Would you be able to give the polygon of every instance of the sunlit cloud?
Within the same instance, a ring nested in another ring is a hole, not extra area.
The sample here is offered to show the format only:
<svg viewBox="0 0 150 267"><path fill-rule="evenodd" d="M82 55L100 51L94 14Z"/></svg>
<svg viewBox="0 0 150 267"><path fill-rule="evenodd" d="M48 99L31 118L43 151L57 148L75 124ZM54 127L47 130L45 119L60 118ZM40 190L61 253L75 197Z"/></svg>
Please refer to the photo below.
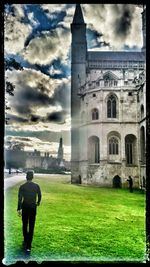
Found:
<svg viewBox="0 0 150 267"><path fill-rule="evenodd" d="M41 35L32 39L29 44L25 49L23 55L26 60L28 60L29 63L43 65L49 64L55 60L60 59L63 63L67 64L68 55L70 44L70 33L65 30L61 28L57 28L57 29L49 31L50 32L42 32ZM65 47L64 45L65 42Z"/></svg>
<svg viewBox="0 0 150 267"><path fill-rule="evenodd" d="M43 11L45 11L47 16L49 16L49 14L54 13L59 13L63 11L65 11L66 7L66 4L62 4L58 3L60 4L41 4L41 9L42 7Z"/></svg>
<svg viewBox="0 0 150 267"><path fill-rule="evenodd" d="M23 16L22 9L18 7L17 12L18 10L18 17L11 14L7 14L5 18L5 22L4 45L5 53L11 54L20 53L24 48L24 44L29 34L31 34L32 30L32 27L28 24L24 24L24 23L20 21L20 16Z"/></svg>

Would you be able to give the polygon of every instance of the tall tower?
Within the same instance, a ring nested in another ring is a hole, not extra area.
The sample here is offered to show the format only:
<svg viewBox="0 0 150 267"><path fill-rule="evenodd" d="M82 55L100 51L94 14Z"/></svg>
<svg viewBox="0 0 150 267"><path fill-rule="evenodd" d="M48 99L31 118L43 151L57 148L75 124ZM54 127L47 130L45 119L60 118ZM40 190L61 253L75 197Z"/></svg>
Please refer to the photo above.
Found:
<svg viewBox="0 0 150 267"><path fill-rule="evenodd" d="M59 145L57 158L59 161L60 163L63 159L63 140L61 136L60 140Z"/></svg>
<svg viewBox="0 0 150 267"><path fill-rule="evenodd" d="M146 5L143 5L142 20L142 24L143 38L143 44L142 51L145 52L146 52Z"/></svg>
<svg viewBox="0 0 150 267"><path fill-rule="evenodd" d="M79 122L80 114L80 99L78 95L78 91L81 86L85 84L86 76L86 59L87 53L86 30L86 25L84 22L83 16L80 4L76 4L76 7L74 16L73 21L71 25L72 40L71 49L72 52L71 57L71 182L74 183L78 183L79 175L79 126L80 120Z"/></svg>

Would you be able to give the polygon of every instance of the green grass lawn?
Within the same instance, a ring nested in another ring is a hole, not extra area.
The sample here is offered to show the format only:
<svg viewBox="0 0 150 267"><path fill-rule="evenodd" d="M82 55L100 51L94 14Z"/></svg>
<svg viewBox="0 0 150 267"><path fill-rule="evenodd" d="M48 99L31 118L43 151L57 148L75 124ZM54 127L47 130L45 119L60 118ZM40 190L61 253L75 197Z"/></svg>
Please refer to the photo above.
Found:
<svg viewBox="0 0 150 267"><path fill-rule="evenodd" d="M40 185L42 193L42 200L41 204L38 208L30 258L25 258L22 248L22 222L16 211L17 205L17 196L20 183L14 187L7 190L5 196L4 233L5 231L5 262L10 264L18 260L49 261L88 261L92 262L113 261L122 261L145 262L145 195L138 190L130 193L128 189L99 188L92 186L74 185L70 184L70 176L38 177L35 176L34 181Z"/></svg>

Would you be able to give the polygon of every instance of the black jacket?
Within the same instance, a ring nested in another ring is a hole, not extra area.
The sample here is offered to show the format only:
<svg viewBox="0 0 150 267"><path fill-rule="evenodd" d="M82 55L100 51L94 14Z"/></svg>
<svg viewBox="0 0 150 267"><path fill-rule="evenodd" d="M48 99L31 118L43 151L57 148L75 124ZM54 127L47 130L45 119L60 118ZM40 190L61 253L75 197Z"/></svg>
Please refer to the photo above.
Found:
<svg viewBox="0 0 150 267"><path fill-rule="evenodd" d="M27 181L26 183L20 186L18 194L18 205L17 210L19 210L23 208L36 208L36 205L39 205L41 200L41 191L39 185L31 181ZM37 198L38 196L38 200Z"/></svg>

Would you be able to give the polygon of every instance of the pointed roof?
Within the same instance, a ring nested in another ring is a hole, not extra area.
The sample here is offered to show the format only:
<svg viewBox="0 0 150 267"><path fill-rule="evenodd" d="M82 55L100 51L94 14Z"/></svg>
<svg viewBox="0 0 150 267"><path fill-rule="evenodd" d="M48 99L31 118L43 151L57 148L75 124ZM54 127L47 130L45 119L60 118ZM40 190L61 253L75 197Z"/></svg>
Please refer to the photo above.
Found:
<svg viewBox="0 0 150 267"><path fill-rule="evenodd" d="M110 79L114 80L117 80L118 79L117 75L116 75L111 71L106 71L103 76L103 79L107 79L112 80Z"/></svg>
<svg viewBox="0 0 150 267"><path fill-rule="evenodd" d="M73 20L73 24L83 24L84 22L84 20L81 7L80 4L76 4L76 7L74 16Z"/></svg>

